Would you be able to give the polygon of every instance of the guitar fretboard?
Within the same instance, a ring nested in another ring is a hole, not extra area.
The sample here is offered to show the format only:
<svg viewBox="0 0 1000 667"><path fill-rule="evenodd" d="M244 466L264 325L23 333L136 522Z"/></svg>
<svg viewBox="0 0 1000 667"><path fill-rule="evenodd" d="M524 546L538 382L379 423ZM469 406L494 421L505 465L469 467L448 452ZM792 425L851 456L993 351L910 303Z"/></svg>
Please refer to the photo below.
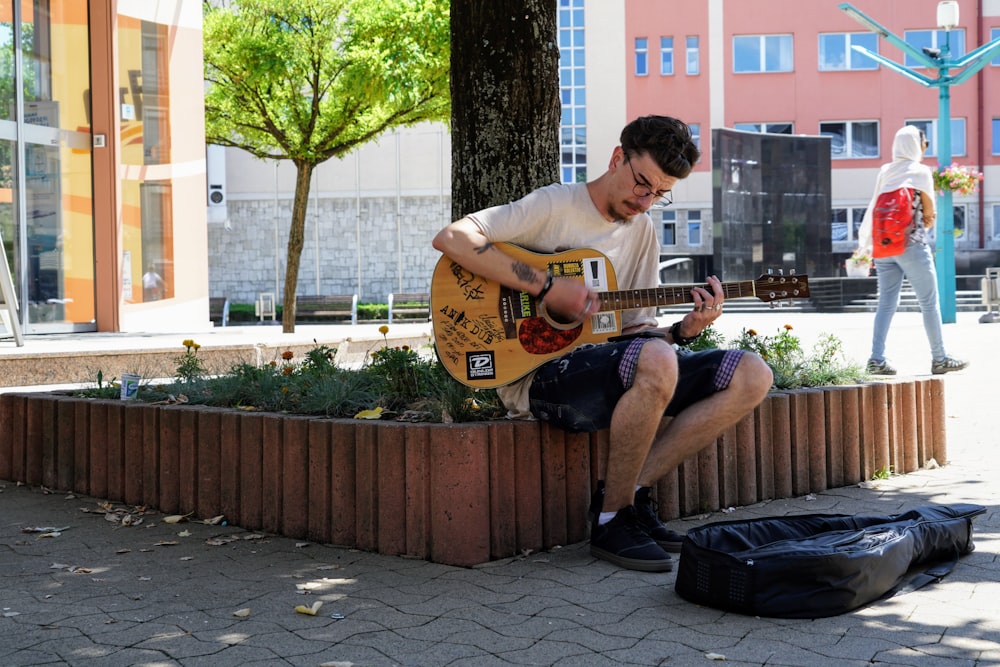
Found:
<svg viewBox="0 0 1000 667"><path fill-rule="evenodd" d="M655 288L612 291L599 293L602 309L615 310L653 307L683 303L693 303L694 299L691 293L692 286L668 286ZM724 298L739 298L756 296L755 281L722 283ZM708 285L700 285L709 290Z"/></svg>

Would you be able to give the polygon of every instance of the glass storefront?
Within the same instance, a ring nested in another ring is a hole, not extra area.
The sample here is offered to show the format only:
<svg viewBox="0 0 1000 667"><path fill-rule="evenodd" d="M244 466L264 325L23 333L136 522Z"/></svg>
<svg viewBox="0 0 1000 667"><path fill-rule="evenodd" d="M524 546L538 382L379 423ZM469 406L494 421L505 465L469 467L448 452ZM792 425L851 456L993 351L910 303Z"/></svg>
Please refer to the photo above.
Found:
<svg viewBox="0 0 1000 667"><path fill-rule="evenodd" d="M0 231L21 310L22 327L26 333L53 331L86 331L95 329L94 242L90 119L90 82L87 3L42 0L0 1Z"/></svg>

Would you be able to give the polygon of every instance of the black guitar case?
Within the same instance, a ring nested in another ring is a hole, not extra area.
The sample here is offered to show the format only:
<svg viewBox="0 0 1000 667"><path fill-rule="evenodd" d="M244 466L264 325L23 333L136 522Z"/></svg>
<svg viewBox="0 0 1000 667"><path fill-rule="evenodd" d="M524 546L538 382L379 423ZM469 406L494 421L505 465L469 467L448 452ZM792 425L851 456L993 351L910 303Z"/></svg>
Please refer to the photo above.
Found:
<svg viewBox="0 0 1000 667"><path fill-rule="evenodd" d="M682 547L675 589L682 598L702 605L750 615L789 618L817 618L841 614L904 590L911 590L948 574L960 556L973 552L972 518L985 512L986 507L969 504L921 507L901 514L864 516L823 514L763 518L712 523L688 531Z"/></svg>

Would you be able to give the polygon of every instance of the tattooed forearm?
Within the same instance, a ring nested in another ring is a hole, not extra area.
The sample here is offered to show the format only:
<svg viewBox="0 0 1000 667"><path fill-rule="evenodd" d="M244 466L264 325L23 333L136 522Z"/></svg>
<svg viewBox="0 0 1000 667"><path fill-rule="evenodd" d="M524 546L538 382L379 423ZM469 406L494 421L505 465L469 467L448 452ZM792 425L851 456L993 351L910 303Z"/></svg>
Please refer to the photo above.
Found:
<svg viewBox="0 0 1000 667"><path fill-rule="evenodd" d="M536 269L520 261L516 261L512 263L511 269L519 279L529 282L533 284L541 282Z"/></svg>
<svg viewBox="0 0 1000 667"><path fill-rule="evenodd" d="M487 253L493 246L493 242L488 241L481 246L475 248L475 252L481 255Z"/></svg>

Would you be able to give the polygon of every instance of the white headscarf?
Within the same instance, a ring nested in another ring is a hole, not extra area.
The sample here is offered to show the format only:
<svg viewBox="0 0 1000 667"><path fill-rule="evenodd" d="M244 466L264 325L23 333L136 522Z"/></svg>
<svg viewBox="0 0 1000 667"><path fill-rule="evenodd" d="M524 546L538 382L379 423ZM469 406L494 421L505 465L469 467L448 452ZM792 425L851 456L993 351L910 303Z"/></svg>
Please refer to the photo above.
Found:
<svg viewBox="0 0 1000 667"><path fill-rule="evenodd" d="M870 255L872 248L872 212L879 194L893 191L904 187L919 190L929 195L933 205L933 176L930 167L921 163L923 152L922 140L920 130L914 126L905 126L896 133L893 143L893 161L882 166L877 176L875 189L858 232L858 247Z"/></svg>

